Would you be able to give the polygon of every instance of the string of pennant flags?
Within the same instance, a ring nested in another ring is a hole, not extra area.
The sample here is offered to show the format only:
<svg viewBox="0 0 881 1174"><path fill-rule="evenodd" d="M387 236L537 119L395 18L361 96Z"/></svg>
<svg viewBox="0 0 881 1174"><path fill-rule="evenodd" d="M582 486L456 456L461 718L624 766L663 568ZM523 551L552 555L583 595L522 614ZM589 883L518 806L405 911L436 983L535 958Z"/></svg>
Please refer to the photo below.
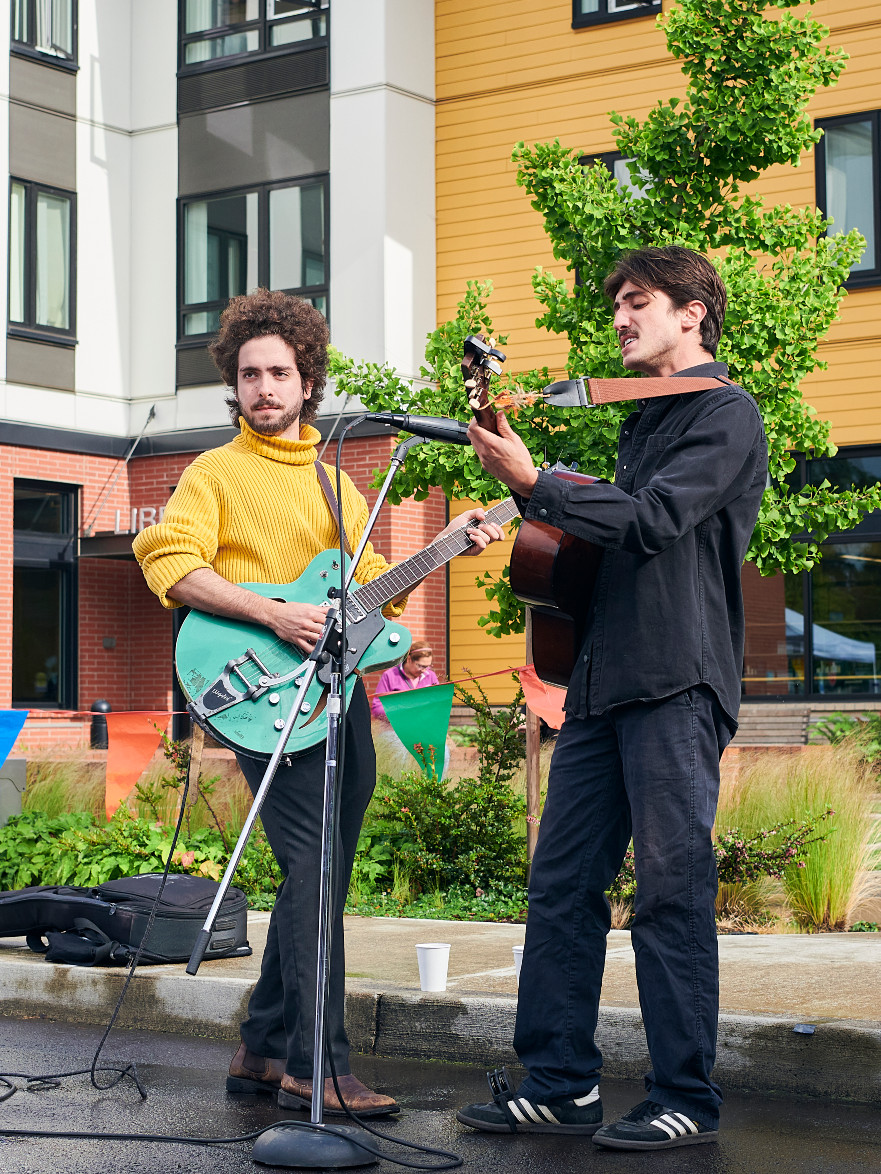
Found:
<svg viewBox="0 0 881 1174"><path fill-rule="evenodd" d="M538 677L532 664L464 678L460 681L439 684L400 692L378 694L392 729L423 770L443 774L443 751L448 731L455 685L503 674L517 673L527 707L552 728L559 729L563 720L564 689L545 684ZM139 710L106 713L108 740L105 792L105 809L108 820L132 790L155 754L176 711ZM6 760L22 732L29 710L0 710L0 767ZM55 711L58 717L93 717L81 711Z"/></svg>

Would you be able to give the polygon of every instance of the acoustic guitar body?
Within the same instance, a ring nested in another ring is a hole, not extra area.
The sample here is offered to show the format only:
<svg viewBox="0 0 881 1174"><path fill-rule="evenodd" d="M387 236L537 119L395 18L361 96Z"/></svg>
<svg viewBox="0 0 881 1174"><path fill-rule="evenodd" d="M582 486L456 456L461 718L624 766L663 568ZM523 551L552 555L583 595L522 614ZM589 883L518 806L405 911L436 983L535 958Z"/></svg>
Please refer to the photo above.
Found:
<svg viewBox="0 0 881 1174"><path fill-rule="evenodd" d="M602 548L547 524L530 520L521 522L512 552L510 570L510 585L515 595L530 606L532 615L533 660L537 675L548 683L567 686L581 648L587 612L595 585L603 552ZM598 478L564 469L551 470L555 476L585 484L593 483Z"/></svg>

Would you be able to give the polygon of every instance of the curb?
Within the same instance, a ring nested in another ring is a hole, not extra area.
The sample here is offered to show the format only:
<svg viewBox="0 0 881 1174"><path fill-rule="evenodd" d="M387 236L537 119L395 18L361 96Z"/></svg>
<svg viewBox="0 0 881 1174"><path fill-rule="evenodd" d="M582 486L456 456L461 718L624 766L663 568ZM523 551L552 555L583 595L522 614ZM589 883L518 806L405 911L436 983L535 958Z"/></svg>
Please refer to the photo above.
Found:
<svg viewBox="0 0 881 1174"><path fill-rule="evenodd" d="M796 1018L723 1014L720 1018L715 1078L724 1086L748 1091L828 1098L881 1107L881 1025L845 1020L816 1020L814 1034L795 1033ZM516 999L502 996L428 994L348 979L346 999L346 1025L354 1050L382 1057L414 1058L490 1067L518 1062L512 1047ZM118 1020L119 1027L237 1040L254 980L248 978L199 976L196 980L177 968L144 966L132 984ZM128 972L9 960L0 966L0 1015L18 1018L35 1017L74 1023L107 1024ZM614 1078L639 1079L650 1065L639 1010L603 1006L596 1038L604 1056L604 1074Z"/></svg>

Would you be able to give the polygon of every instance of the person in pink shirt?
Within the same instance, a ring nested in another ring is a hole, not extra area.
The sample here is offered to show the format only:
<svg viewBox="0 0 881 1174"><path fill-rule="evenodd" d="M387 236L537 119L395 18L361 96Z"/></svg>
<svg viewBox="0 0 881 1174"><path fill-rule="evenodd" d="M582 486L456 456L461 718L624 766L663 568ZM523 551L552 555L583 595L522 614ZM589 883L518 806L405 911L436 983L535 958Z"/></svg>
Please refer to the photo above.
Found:
<svg viewBox="0 0 881 1174"><path fill-rule="evenodd" d="M386 670L381 676L371 703L372 717L388 723L381 701L381 694L408 690L435 685L439 683L438 677L431 667L433 654L430 644L424 639L414 640L408 654L400 666L396 666Z"/></svg>

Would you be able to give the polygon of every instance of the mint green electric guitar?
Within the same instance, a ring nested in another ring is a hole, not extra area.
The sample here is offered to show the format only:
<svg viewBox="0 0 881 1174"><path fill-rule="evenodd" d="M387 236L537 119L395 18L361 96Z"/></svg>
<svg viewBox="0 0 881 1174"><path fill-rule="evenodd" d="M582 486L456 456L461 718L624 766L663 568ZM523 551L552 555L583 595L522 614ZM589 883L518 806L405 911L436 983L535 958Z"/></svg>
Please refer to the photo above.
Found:
<svg viewBox="0 0 881 1174"><path fill-rule="evenodd" d="M306 654L264 627L191 611L181 626L175 649L176 672L193 716L219 743L254 758L269 759L297 694L306 666ZM358 675L383 670L404 659L412 639L406 628L382 617L381 609L469 547L470 541L464 528L443 537L370 582L350 589L347 601L347 646L343 670L347 699ZM284 585L245 583L240 585L262 596L290 602L321 604L340 595L340 552L330 549L318 555L295 582ZM321 667L313 679L284 751L289 756L307 751L326 737L327 666ZM486 512L486 519L502 526L518 513L512 499L507 499Z"/></svg>

